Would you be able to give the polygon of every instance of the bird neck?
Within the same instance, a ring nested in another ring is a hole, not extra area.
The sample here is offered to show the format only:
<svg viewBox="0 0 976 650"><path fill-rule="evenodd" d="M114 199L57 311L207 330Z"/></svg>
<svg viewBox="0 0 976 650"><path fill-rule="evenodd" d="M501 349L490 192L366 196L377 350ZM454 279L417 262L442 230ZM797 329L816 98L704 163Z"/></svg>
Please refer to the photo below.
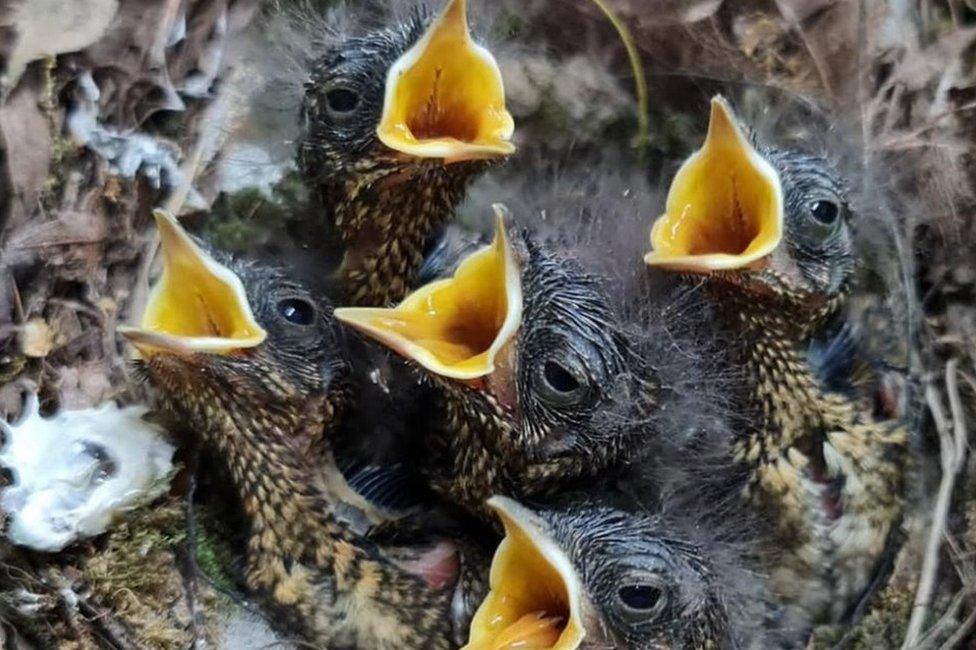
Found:
<svg viewBox="0 0 976 650"><path fill-rule="evenodd" d="M320 478L322 470L314 465L311 459L317 456L310 451L322 434L329 407L314 400L301 408L263 409L259 417L248 417L248 409L253 410L253 405L239 405L233 415L226 416L219 429L205 429L208 441L224 459L250 525L249 559L252 569L254 588L273 587L278 576L262 574L265 569L296 561L312 564L321 569L337 572L343 567L334 560L342 553L356 550L355 535L337 520L334 513L335 502Z"/></svg>
<svg viewBox="0 0 976 650"><path fill-rule="evenodd" d="M886 546L889 535L901 517L907 435L896 421L877 421L867 408L848 396L823 388L807 358L808 338L818 332L822 318L809 319L758 303L748 306L741 300L735 309L722 307L728 322L742 337L734 352L747 375L743 403L750 425L736 443L735 456L748 470L743 496L776 514L770 519L783 556L771 565L771 587L786 606L787 617L800 616L802 621L835 622L863 593ZM828 318L833 312L825 308L821 315Z"/></svg>
<svg viewBox="0 0 976 650"><path fill-rule="evenodd" d="M453 501L463 506L471 513L493 519L484 504L487 499L496 493L508 493L510 482L498 463L489 461L493 458L506 458L512 462L516 462L517 457L498 456L497 442L508 435L511 430L496 418L483 416L480 410L464 395L448 391L444 402L445 414L444 426L429 441L430 459L426 466L432 487Z"/></svg>
<svg viewBox="0 0 976 650"><path fill-rule="evenodd" d="M818 383L809 366L797 335L797 326L786 317L765 314L748 328L743 341L743 366L749 378L748 401L758 416L759 429L766 437L768 442L784 448L794 445L804 433L818 428L821 423L819 401L822 397Z"/></svg>
<svg viewBox="0 0 976 650"><path fill-rule="evenodd" d="M812 332L840 307L838 303L831 302L818 306L799 304L769 305L753 296L730 292L719 301L722 317L736 333L738 343L733 346L733 353L747 378L741 399L755 424L748 432L748 445L775 451L783 451L804 441L811 432L823 431L823 404L827 397L807 360L807 343Z"/></svg>
<svg viewBox="0 0 976 650"><path fill-rule="evenodd" d="M471 163L460 163L449 174L439 162L435 164L417 164L406 167L383 167L367 172L352 175L325 189L324 200L347 248L340 271L351 303L364 306L386 306L400 302L414 287L417 273L424 259L424 251L430 237L451 218L473 173L459 167Z"/></svg>
<svg viewBox="0 0 976 650"><path fill-rule="evenodd" d="M308 403L304 410L283 409L300 415L265 413L243 425L227 424L211 437L221 457L228 459L228 469L239 492L250 526L246 585L265 600L278 627L299 631L319 647L417 647L446 650L451 628L449 613L450 589L432 584L386 557L370 540L348 528L334 513L340 499L328 488L322 473L339 469L324 467L304 444L310 423L321 424L320 410ZM238 412L228 418L228 423L239 418Z"/></svg>
<svg viewBox="0 0 976 650"><path fill-rule="evenodd" d="M433 488L474 515L484 518L494 524L498 523L494 513L485 503L494 494L504 494L518 498L546 495L602 468L594 457L578 454L569 454L552 458L538 458L534 453L537 449L510 422L512 415L503 415L484 396L449 392L445 404L446 426L435 435L427 465L428 475Z"/></svg>

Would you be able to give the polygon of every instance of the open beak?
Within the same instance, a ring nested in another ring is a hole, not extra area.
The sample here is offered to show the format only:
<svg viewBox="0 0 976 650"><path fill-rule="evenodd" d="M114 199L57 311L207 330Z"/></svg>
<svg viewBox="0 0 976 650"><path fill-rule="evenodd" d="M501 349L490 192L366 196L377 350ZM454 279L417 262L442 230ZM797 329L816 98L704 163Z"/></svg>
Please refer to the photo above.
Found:
<svg viewBox="0 0 976 650"><path fill-rule="evenodd" d="M468 644L461 650L572 650L579 647L586 633L582 625L582 589L579 578L569 560L545 532L545 524L531 511L509 498L496 496L487 501L504 524L505 536L495 553L490 570L490 592L475 614L471 624Z"/></svg>
<svg viewBox="0 0 976 650"><path fill-rule="evenodd" d="M185 354L197 352L224 353L257 346L265 339L266 333L256 321L248 303L243 284L238 276L206 254L190 237L171 214L157 209L154 215L159 232L164 265L163 273L151 292L139 327L118 327L119 331L145 356L161 351Z"/></svg>
<svg viewBox="0 0 976 650"><path fill-rule="evenodd" d="M456 379L475 379L493 373L498 354L514 336L521 324L522 300L520 271L506 235L502 207L496 206L496 231L493 243L474 252L461 262L452 278L434 281L416 290L394 308L340 308L335 310L336 318L384 344L403 356L414 361L435 374Z"/></svg>
<svg viewBox="0 0 976 650"><path fill-rule="evenodd" d="M652 250L645 257L646 264L670 269L703 273L719 270L732 270L753 266L766 258L781 243L783 228L783 200L780 179L774 168L756 151L738 125L736 118L725 100L718 96L712 99L709 129L704 145L684 162L672 182L666 202L666 212L655 223L651 232Z"/></svg>
<svg viewBox="0 0 976 650"><path fill-rule="evenodd" d="M391 149L421 158L441 158L447 163L504 156L511 154L516 149L510 141L515 124L505 105L505 94L500 70L492 54L472 41L466 19L466 0L449 0L446 6L419 40L392 65L387 76L383 112L377 131L379 139Z"/></svg>

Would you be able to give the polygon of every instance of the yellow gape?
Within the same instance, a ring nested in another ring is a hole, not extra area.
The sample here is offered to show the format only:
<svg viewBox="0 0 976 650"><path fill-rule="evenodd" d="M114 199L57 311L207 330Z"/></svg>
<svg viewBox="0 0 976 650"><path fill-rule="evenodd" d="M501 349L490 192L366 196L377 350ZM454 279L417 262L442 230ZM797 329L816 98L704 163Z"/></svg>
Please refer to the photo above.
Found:
<svg viewBox="0 0 976 650"><path fill-rule="evenodd" d="M413 292L396 308L342 308L334 310L336 318L354 327L438 375L459 379L474 379L494 372L496 357L517 331L521 321L522 301L520 274L505 232L504 222L499 212L495 237L492 244L473 253L462 262L452 278L432 282Z"/></svg>
<svg viewBox="0 0 976 650"><path fill-rule="evenodd" d="M667 197L665 214L658 218L651 231L652 250L644 257L648 265L671 269L703 272L744 268L768 256L781 243L783 227L783 197L778 174L749 143L724 99L717 97L712 100L708 134L702 148L690 156L675 175Z"/></svg>
<svg viewBox="0 0 976 650"><path fill-rule="evenodd" d="M516 149L510 141L515 123L505 106L505 96L501 73L491 53L473 42L467 24L465 0L451 0L420 39L391 66L387 76L383 112L377 131L378 138L391 149L422 158L442 158L446 163L509 155Z"/></svg>
<svg viewBox="0 0 976 650"><path fill-rule="evenodd" d="M536 515L510 499L496 496L487 501L504 524L505 536L493 558L490 574L490 591L472 620L468 644L461 650L575 650L586 635L581 623L579 580L568 559L545 535Z"/></svg>
<svg viewBox="0 0 976 650"><path fill-rule="evenodd" d="M265 339L266 333L256 321L250 309L242 282L232 271L215 261L198 247L173 217L158 209L154 214L159 232L164 265L162 276L153 288L138 328L121 327L117 329L145 355L151 355L154 349L188 353L195 352L226 353L238 349L255 347Z"/></svg>

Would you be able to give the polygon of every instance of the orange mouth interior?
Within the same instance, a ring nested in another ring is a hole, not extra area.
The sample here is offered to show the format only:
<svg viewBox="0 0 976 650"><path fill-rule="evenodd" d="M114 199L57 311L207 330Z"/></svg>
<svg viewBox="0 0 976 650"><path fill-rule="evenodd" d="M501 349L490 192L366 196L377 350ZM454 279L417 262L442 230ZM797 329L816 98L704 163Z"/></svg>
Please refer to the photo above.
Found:
<svg viewBox="0 0 976 650"><path fill-rule="evenodd" d="M768 256L781 241L783 224L782 192L778 174L750 144L724 100L717 98L712 101L712 111L708 135L702 148L690 157L676 174L669 191L665 213L654 224L651 234L652 251L645 256L647 264L665 268L703 272L747 267Z"/></svg>
<svg viewBox="0 0 976 650"><path fill-rule="evenodd" d="M335 310L335 318L350 325L438 375L460 379L472 379L490 374L494 369L495 359L507 342L513 338L521 321L522 296L519 271L505 233L504 223L499 216L494 240L492 244L472 254L461 263L452 278L432 282L414 292L395 308L341 308Z"/></svg>
<svg viewBox="0 0 976 650"><path fill-rule="evenodd" d="M256 346L264 340L266 332L256 321L250 308L242 282L231 270L217 262L198 247L173 216L158 210L154 213L159 233L164 266L163 274L152 290L138 328L120 327L119 331L145 354L160 349L179 351L227 352Z"/></svg>
<svg viewBox="0 0 976 650"><path fill-rule="evenodd" d="M395 62L388 74L383 114L377 132L381 141L392 149L420 157L441 158L448 162L505 156L515 151L510 141L514 123L506 108L503 83L497 64L489 52L472 41L467 24L465 0L451 0L418 42Z"/></svg>
<svg viewBox="0 0 976 650"><path fill-rule="evenodd" d="M506 536L498 548L493 559L490 576L491 590L472 620L468 644L462 650L573 650L579 647L585 635L572 602L578 581L563 554L550 542L533 522L528 511L509 499L493 497L489 502L503 522Z"/></svg>

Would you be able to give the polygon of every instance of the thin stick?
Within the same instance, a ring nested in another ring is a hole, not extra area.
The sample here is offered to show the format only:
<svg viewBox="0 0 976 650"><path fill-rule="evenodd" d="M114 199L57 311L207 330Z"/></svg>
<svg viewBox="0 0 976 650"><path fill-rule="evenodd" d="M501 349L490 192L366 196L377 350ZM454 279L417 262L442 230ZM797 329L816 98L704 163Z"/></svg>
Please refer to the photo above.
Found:
<svg viewBox="0 0 976 650"><path fill-rule="evenodd" d="M214 146L222 131L221 126L227 117L228 111L222 95L212 103L201 120L201 132L196 138L192 151L181 166L180 171L182 181L172 192L162 208L178 217L191 191L202 166L208 149ZM136 324L139 314L143 313L148 298L149 286L149 277L160 245L158 232L153 227L152 234L143 251L142 259L134 288L129 303L125 323Z"/></svg>
<svg viewBox="0 0 976 650"><path fill-rule="evenodd" d="M961 645L976 623L976 608L967 617L965 621L961 624L949 639L941 646L939 650L953 650Z"/></svg>
<svg viewBox="0 0 976 650"><path fill-rule="evenodd" d="M149 240L145 245L142 252L140 265L135 284L130 299L126 315L122 322L132 324L137 324L139 316L144 310L148 299L148 292L149 278L159 245L159 236L154 227Z"/></svg>
<svg viewBox="0 0 976 650"><path fill-rule="evenodd" d="M617 32L624 46L634 76L635 90L637 102L637 118L638 128L636 142L638 153L641 158L645 156L649 141L649 122L648 97L645 73L640 54L629 28L614 12L605 0L592 0L595 4L607 18Z"/></svg>
<svg viewBox="0 0 976 650"><path fill-rule="evenodd" d="M185 518L187 531L186 542L184 576L184 581L187 605L189 611L193 638L191 648L197 648L206 647L206 641L200 637L199 629L202 623L203 615L198 606L197 599L197 581L198 567L196 562L197 540L197 532L196 523L193 513L193 502L196 491L200 452L198 447L193 447L189 461L189 483L185 497Z"/></svg>
<svg viewBox="0 0 976 650"><path fill-rule="evenodd" d="M948 606L942 614L941 618L927 630L921 639L919 645L915 650L926 650L934 647L937 640L944 637L947 632L956 625L959 611L967 599L971 597L972 593L972 589L964 588L954 595L952 600Z"/></svg>
<svg viewBox="0 0 976 650"><path fill-rule="evenodd" d="M930 382L926 388L926 399L936 425L940 441L940 453L942 468L942 475L937 496L933 518L926 546L922 568L913 606L913 610L901 650L917 648L929 610L939 567L941 545L947 526L947 521L956 479L964 462L967 431L958 391L956 371L958 359L951 359L946 365L945 380L954 422L951 428L944 412L941 394Z"/></svg>

